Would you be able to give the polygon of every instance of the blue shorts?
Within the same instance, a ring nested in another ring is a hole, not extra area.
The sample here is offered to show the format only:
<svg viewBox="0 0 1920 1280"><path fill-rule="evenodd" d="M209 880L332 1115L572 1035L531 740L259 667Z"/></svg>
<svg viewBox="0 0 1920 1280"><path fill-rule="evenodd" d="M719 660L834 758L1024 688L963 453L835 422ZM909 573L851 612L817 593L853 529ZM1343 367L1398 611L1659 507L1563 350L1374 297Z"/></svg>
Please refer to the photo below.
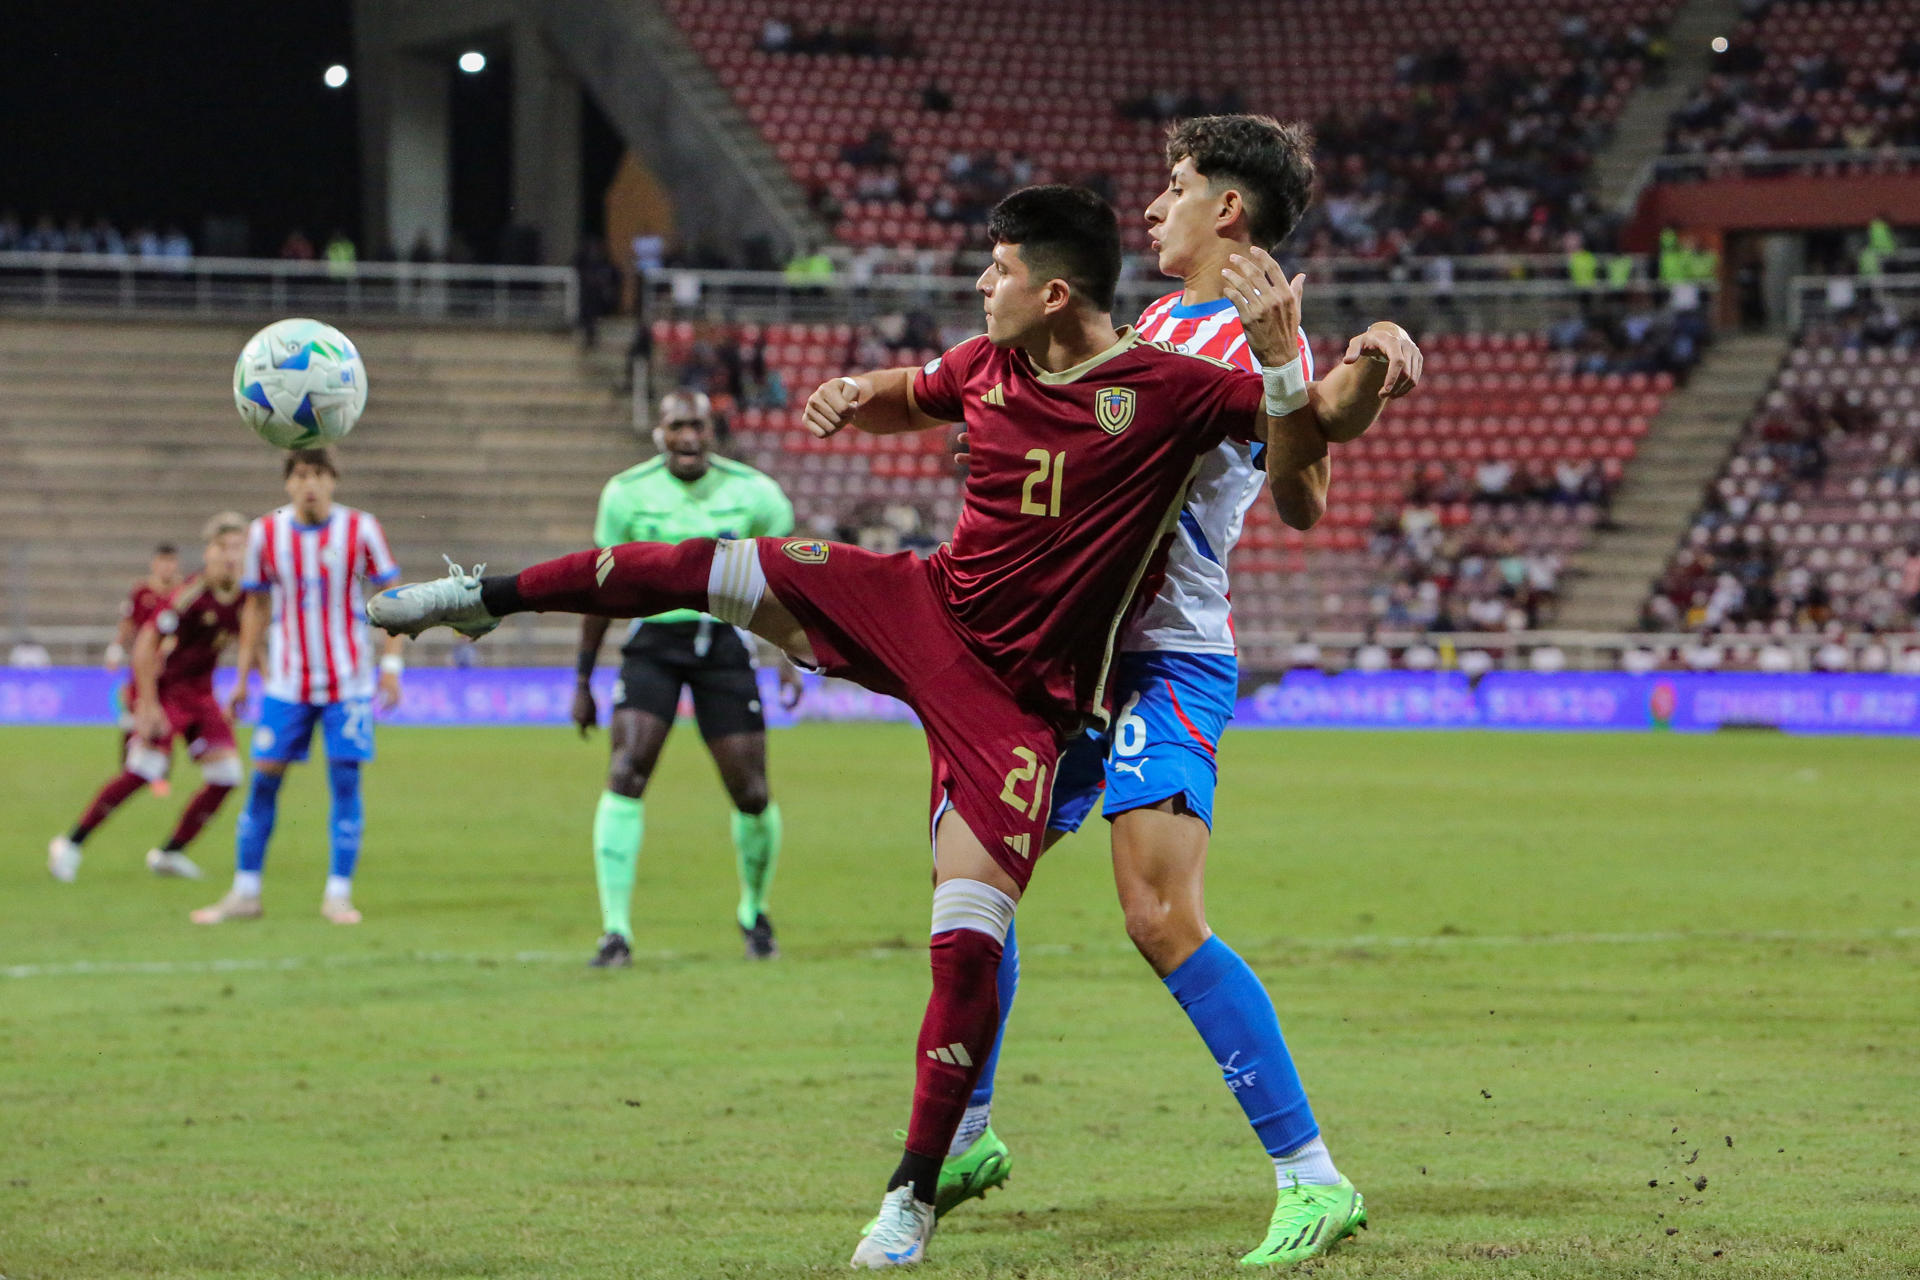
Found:
<svg viewBox="0 0 1920 1280"><path fill-rule="evenodd" d="M1077 831L1105 791L1103 814L1109 820L1126 811L1154 805L1178 795L1211 828L1217 773L1216 749L1221 735L1233 713L1238 687L1237 660L1232 655L1150 652L1122 654L1115 665L1115 717L1108 733L1088 733L1064 751L1057 767L1050 828L1067 832Z"/></svg>
<svg viewBox="0 0 1920 1280"><path fill-rule="evenodd" d="M252 738L253 760L286 763L307 761L315 721L322 724L327 757L331 761L369 761L374 758L373 706L370 699L360 698L320 705L303 704L266 697L262 702L259 720Z"/></svg>

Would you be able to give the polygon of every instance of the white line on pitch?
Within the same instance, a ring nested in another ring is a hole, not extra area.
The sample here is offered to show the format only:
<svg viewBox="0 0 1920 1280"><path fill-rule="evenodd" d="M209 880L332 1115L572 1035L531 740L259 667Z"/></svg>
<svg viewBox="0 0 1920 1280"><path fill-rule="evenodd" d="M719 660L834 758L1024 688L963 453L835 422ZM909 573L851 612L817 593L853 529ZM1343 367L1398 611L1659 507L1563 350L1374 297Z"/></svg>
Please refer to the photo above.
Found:
<svg viewBox="0 0 1920 1280"><path fill-rule="evenodd" d="M1515 948L1565 946L1623 946L1686 943L1811 943L1900 941L1920 938L1920 926L1873 931L1756 931L1698 932L1676 931L1572 933L1479 936L1462 934L1419 936L1361 935L1337 938L1289 938L1268 940L1265 945L1309 948L1315 950ZM506 964L530 965L580 962L577 952L529 950L499 954L435 951L380 954L230 958L165 961L82 961L0 966L0 979L86 976L162 976L371 967L383 965L460 965L482 967ZM1129 945L1023 944L1022 952L1037 956L1068 956L1131 952ZM873 960L923 956L925 952L913 947L878 947L862 953ZM635 953L635 960L663 962L701 958L699 954L661 950Z"/></svg>

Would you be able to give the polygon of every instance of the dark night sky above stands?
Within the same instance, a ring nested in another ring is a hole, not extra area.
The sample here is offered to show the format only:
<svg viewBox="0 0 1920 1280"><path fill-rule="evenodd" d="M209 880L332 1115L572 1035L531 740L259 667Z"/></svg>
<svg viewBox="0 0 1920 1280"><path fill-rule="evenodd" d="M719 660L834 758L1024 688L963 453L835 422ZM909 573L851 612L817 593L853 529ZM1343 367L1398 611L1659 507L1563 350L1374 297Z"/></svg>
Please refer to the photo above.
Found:
<svg viewBox="0 0 1920 1280"><path fill-rule="evenodd" d="M300 224L315 239L357 222L358 182L354 81L338 92L324 87L321 73L334 61L352 66L348 0L301 0L296 4L237 3L233 0L12 0L0 5L0 209L11 209L29 223L42 212L112 220L125 231L141 221L178 224L198 241L205 214L245 217L256 250L272 251L288 227Z"/></svg>

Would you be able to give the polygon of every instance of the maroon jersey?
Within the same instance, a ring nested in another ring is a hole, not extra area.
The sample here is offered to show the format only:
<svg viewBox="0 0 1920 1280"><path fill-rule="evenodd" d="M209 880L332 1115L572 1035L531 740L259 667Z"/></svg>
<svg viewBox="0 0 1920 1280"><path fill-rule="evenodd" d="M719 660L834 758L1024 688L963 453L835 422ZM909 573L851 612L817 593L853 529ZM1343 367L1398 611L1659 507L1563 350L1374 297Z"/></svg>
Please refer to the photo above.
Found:
<svg viewBox="0 0 1920 1280"><path fill-rule="evenodd" d="M121 606L122 617L131 622L135 634L167 604L167 597L153 588L144 578L133 586L126 601Z"/></svg>
<svg viewBox="0 0 1920 1280"><path fill-rule="evenodd" d="M961 343L914 375L911 392L919 409L937 419L968 422L970 462L963 509L954 536L930 561L947 607L974 647L1025 704L1105 720L1106 676L1118 630L1139 589L1157 583L1169 539L1201 459L1226 438L1251 441L1264 394L1260 377L1144 340L1129 326L1112 348L1058 375L1035 370L1023 351L996 348L983 336Z"/></svg>
<svg viewBox="0 0 1920 1280"><path fill-rule="evenodd" d="M246 594L236 586L231 598L223 601L198 575L184 584L151 621L163 639L163 665L158 681L163 694L172 686L190 686L211 689L211 677L221 652L239 636L241 606Z"/></svg>

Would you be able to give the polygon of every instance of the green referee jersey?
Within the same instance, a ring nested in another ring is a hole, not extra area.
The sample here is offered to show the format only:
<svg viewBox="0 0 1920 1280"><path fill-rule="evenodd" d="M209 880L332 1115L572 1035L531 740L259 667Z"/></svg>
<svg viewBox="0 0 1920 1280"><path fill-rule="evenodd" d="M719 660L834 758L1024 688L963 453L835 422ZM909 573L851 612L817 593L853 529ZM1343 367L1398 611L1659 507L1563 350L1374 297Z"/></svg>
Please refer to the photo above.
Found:
<svg viewBox="0 0 1920 1280"><path fill-rule="evenodd" d="M760 471L733 460L711 455L707 471L696 481L686 482L674 476L662 458L651 459L613 477L602 491L595 523L594 541L599 548L638 540L676 544L691 538L782 536L791 534L795 525L792 505L775 481ZM650 623L694 622L705 616L694 610L676 610L643 619Z"/></svg>

